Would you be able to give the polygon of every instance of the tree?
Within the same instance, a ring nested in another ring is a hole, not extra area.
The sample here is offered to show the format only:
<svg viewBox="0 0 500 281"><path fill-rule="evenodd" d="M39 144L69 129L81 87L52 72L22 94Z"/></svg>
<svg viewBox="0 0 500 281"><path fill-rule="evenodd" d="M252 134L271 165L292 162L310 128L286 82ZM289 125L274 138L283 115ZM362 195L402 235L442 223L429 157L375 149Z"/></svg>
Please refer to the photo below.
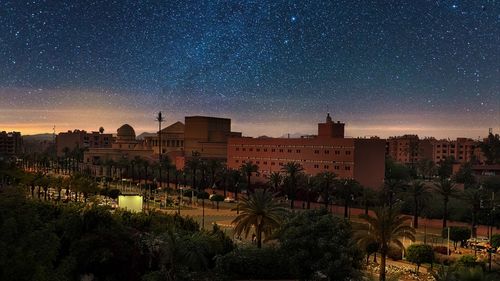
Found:
<svg viewBox="0 0 500 281"><path fill-rule="evenodd" d="M418 220L421 210L425 201L429 195L429 189L423 182L419 181L413 181L412 183L406 186L406 191L408 195L412 198L413 204L413 227L417 229L418 227Z"/></svg>
<svg viewBox="0 0 500 281"><path fill-rule="evenodd" d="M441 179L448 179L451 177L452 173L453 164L455 163L455 160L453 156L450 156L446 158L439 163L438 174Z"/></svg>
<svg viewBox="0 0 500 281"><path fill-rule="evenodd" d="M273 172L272 172L267 176L268 180L268 184L273 188L273 192L277 192L283 181L283 177L279 171L275 171Z"/></svg>
<svg viewBox="0 0 500 281"><path fill-rule="evenodd" d="M303 168L301 164L296 162L288 162L282 167L282 171L286 174L285 183L285 187L287 190L288 199L290 200L290 208L293 209L294 207L294 202L296 194L297 188L297 180L298 176L303 170Z"/></svg>
<svg viewBox="0 0 500 281"><path fill-rule="evenodd" d="M476 188L469 188L463 192L461 198L466 204L470 208L472 216L471 221L471 232L473 237L476 237L476 226L478 213L480 212L481 208L481 203L483 199L483 191Z"/></svg>
<svg viewBox="0 0 500 281"><path fill-rule="evenodd" d="M257 189L246 198L242 199L238 204L241 213L231 222L235 225L234 233L239 236L244 233L247 238L249 233L254 227L257 240L257 247L261 249L262 243L262 235L268 238L274 230L278 228L287 212L286 208L274 200L272 194L262 189Z"/></svg>
<svg viewBox="0 0 500 281"><path fill-rule="evenodd" d="M334 192L334 186L337 175L331 172L326 171L324 172L318 173L313 179L313 183L315 184L315 188L320 195L321 195L325 209L328 209L328 206L330 199Z"/></svg>
<svg viewBox="0 0 500 281"><path fill-rule="evenodd" d="M352 237L352 230L348 221L331 215L324 209L318 210L310 210L298 213L285 223L277 235L282 249L289 260L289 268L295 279L304 280L316 280L317 275L325 275L327 280L357 280L360 276L360 272L362 265L362 254Z"/></svg>
<svg viewBox="0 0 500 281"><path fill-rule="evenodd" d="M253 173L257 173L259 169L259 167L251 162L246 162L240 166L240 170L242 174L246 176L247 182L247 190L250 190L251 182L251 177Z"/></svg>
<svg viewBox="0 0 500 281"><path fill-rule="evenodd" d="M225 197L223 195L217 194L212 194L214 195L210 196L210 200L213 202L216 202L216 207L218 211L219 209L219 203L223 201L224 201Z"/></svg>
<svg viewBox="0 0 500 281"><path fill-rule="evenodd" d="M344 218L348 218L349 214L348 215L350 203L354 201L354 198L360 194L361 192L361 186L358 182L353 179L349 179L345 180L341 180L337 181L337 188L336 193L339 198L341 198L344 204Z"/></svg>
<svg viewBox="0 0 500 281"><path fill-rule="evenodd" d="M360 231L357 236L359 244L363 246L374 242L380 245L381 262L380 265L380 276L379 280L384 281L386 280L386 270L385 272L387 254L389 250L389 245L393 244L399 248L404 250L404 244L399 240L405 237L413 241L415 240L415 229L407 224L407 221L411 220L411 218L406 216L401 216L396 208L392 208L388 206L384 206L373 209L374 215L376 216L366 215L361 215L360 218L369 225L369 231Z"/></svg>
<svg viewBox="0 0 500 281"><path fill-rule="evenodd" d="M191 188L196 189L198 192L199 190L199 189L197 185L196 186L197 172L199 168L200 168L201 164L200 154L198 152L194 151L192 152L192 156L186 163L186 168L191 171L192 175L192 184Z"/></svg>
<svg viewBox="0 0 500 281"><path fill-rule="evenodd" d="M202 200L202 229L204 229L205 215L205 199L209 199L209 194L207 192L203 191L199 192L196 194L197 198Z"/></svg>
<svg viewBox="0 0 500 281"><path fill-rule="evenodd" d="M445 178L441 178L440 181L434 184L434 188L435 192L439 194L442 198L443 202L443 228L446 228L447 224L448 214L448 205L450 198L456 197L458 193L458 189L457 189L455 184L449 179Z"/></svg>
<svg viewBox="0 0 500 281"><path fill-rule="evenodd" d="M482 142L479 146L481 150L486 158L486 163L489 164L499 164L500 162L500 135L498 134L494 134L490 132L486 140Z"/></svg>
<svg viewBox="0 0 500 281"><path fill-rule="evenodd" d="M417 170L424 180L426 179L430 179L435 175L436 171L436 166L433 160L431 159L426 158L418 161L417 166Z"/></svg>
<svg viewBox="0 0 500 281"><path fill-rule="evenodd" d="M434 259L434 253L433 249L431 245L421 244L411 244L406 251L406 259L411 262L416 264L417 266L416 273L417 271L417 275L419 271L419 267L424 263L433 263Z"/></svg>
<svg viewBox="0 0 500 281"><path fill-rule="evenodd" d="M161 167L165 170L166 174L167 189L168 188L170 187L170 172L173 167L174 169L174 164L173 166L170 157L167 155L162 155L160 166ZM160 183L162 179L161 175L160 174ZM161 174L161 169L160 172Z"/></svg>
<svg viewBox="0 0 500 281"><path fill-rule="evenodd" d="M472 164L470 163L466 163L462 165L458 171L454 176L454 180L458 183L463 183L466 189L467 188L472 187L476 182L476 178L472 169Z"/></svg>
<svg viewBox="0 0 500 281"><path fill-rule="evenodd" d="M215 185L216 181L216 177L220 170L221 172L223 165L220 159L209 159L207 162L207 168L210 176L210 180L209 185L212 189Z"/></svg>
<svg viewBox="0 0 500 281"><path fill-rule="evenodd" d="M465 227L451 226L449 231L450 233L450 240L453 241L454 245L454 249L456 250L458 241L459 242L463 243L462 244L471 237L471 233L470 230ZM443 228L442 231L442 237L446 239L448 236L448 228Z"/></svg>

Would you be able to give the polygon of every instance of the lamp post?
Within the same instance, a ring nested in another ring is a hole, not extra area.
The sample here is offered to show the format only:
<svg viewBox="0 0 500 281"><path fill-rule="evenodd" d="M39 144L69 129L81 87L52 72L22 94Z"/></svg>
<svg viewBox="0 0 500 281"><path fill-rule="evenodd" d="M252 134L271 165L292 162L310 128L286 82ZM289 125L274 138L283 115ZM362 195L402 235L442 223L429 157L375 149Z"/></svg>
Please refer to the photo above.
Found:
<svg viewBox="0 0 500 281"><path fill-rule="evenodd" d="M159 143L159 175L160 189L162 186L162 172L161 168L162 164L162 143L161 134L162 136L161 129L161 124L164 120L161 111L160 111L157 116L156 119L159 125L158 137Z"/></svg>

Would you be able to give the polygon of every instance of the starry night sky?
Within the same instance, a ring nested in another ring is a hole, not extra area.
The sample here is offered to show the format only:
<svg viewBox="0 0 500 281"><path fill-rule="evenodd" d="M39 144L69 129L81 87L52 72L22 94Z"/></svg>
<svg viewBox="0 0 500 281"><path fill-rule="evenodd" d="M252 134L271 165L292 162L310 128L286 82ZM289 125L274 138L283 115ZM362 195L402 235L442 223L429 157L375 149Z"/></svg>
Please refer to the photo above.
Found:
<svg viewBox="0 0 500 281"><path fill-rule="evenodd" d="M476 137L486 135L489 127L500 130L500 2L494 0L446 1L370 1L366 0L326 1L321 0L299 1L143 1L127 0L105 1L0 1L0 129L20 130L24 133L51 132L54 123L58 131L76 128L94 130L103 125L109 132L128 122L139 131L155 131L154 114L161 109L166 114L168 123L183 119L184 115L207 115L233 118L233 129L254 136L264 134L278 136L287 133L313 133L329 110L335 119L347 122L347 134L353 136L379 135L383 137L415 132L422 136L450 137L463 136Z"/></svg>

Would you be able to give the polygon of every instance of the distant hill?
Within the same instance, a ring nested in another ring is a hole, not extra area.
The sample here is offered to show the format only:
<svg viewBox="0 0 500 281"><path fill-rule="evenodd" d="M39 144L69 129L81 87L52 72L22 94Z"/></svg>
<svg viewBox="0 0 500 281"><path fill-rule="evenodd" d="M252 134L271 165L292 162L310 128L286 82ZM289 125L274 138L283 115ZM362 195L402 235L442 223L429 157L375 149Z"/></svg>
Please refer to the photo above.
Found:
<svg viewBox="0 0 500 281"><path fill-rule="evenodd" d="M52 141L53 139L53 135L50 133L45 133L41 134L27 135L22 136L23 140L26 142L45 141Z"/></svg>
<svg viewBox="0 0 500 281"><path fill-rule="evenodd" d="M146 132L142 133L135 138L138 140L142 140L146 137L151 137L156 136L156 133L151 133Z"/></svg>

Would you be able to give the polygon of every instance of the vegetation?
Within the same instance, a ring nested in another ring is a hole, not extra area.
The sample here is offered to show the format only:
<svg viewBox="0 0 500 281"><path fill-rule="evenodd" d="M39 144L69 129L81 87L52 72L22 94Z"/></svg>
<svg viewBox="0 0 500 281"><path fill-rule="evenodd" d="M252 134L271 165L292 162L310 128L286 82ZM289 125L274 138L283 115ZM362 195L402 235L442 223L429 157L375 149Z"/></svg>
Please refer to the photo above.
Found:
<svg viewBox="0 0 500 281"><path fill-rule="evenodd" d="M426 263L433 263L434 259L434 252L432 246L423 244L413 244L408 247L406 251L407 252L406 257L407 260L417 265L417 270L416 268L417 274L418 274L421 264Z"/></svg>
<svg viewBox="0 0 500 281"><path fill-rule="evenodd" d="M252 229L254 229L257 241L257 247L261 249L263 234L267 239L271 235L273 231L279 227L287 212L287 210L280 204L273 200L272 194L262 189L258 189L246 198L242 199L239 204L240 213L232 222L235 226L235 235L240 236L243 232L247 238Z"/></svg>
<svg viewBox="0 0 500 281"><path fill-rule="evenodd" d="M459 227L453 226L449 228L450 238L450 240L453 241L454 245L454 249L456 250L457 246L458 241L459 242L463 245L471 236L471 234L470 230L465 227ZM448 235L448 228L444 228L442 231L442 237L447 239Z"/></svg>
<svg viewBox="0 0 500 281"><path fill-rule="evenodd" d="M412 218L405 216L401 216L396 208L392 208L388 205L383 207L375 208L374 211L375 216L367 215L363 215L359 216L370 226L368 231L363 230L357 233L358 243L365 247L370 243L375 243L379 244L381 257L380 270L380 281L386 281L386 273L385 269L386 265L386 258L391 244L403 250L404 246L400 239L405 237L413 241L415 240L415 229L405 223Z"/></svg>

